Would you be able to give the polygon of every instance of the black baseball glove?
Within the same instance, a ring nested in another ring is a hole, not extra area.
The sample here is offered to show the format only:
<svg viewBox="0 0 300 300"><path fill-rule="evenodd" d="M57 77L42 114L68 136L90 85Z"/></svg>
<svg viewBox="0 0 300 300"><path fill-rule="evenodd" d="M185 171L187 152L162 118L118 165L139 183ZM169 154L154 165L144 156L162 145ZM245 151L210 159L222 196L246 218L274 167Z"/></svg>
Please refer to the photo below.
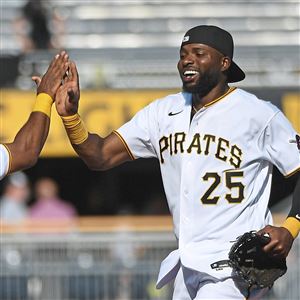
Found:
<svg viewBox="0 0 300 300"><path fill-rule="evenodd" d="M243 234L242 236L238 237L236 241L231 248L229 254L229 264L237 274L243 278L248 283L250 287L264 288L265 287L271 287L276 279L286 273L287 269L285 257L280 259L272 257L261 249L270 241L270 237L258 235L254 230Z"/></svg>

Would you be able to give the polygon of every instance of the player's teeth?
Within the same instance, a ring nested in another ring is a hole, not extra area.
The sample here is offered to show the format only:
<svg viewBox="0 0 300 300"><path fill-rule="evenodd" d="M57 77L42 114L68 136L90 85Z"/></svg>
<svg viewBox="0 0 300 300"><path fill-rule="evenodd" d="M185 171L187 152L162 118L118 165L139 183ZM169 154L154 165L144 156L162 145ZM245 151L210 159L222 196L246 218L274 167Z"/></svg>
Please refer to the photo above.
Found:
<svg viewBox="0 0 300 300"><path fill-rule="evenodd" d="M197 71L189 70L190 71L185 71L184 74L185 76L194 75L198 73Z"/></svg>

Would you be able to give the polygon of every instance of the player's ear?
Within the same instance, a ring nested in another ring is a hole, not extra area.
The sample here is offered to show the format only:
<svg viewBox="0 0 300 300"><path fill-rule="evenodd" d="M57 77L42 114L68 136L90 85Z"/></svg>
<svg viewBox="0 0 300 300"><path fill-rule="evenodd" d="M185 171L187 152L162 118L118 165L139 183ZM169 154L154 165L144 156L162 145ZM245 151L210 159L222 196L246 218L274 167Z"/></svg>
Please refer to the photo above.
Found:
<svg viewBox="0 0 300 300"><path fill-rule="evenodd" d="M225 56L222 58L221 65L222 63L221 71L223 72L229 69L229 68L231 64L231 59L229 57Z"/></svg>

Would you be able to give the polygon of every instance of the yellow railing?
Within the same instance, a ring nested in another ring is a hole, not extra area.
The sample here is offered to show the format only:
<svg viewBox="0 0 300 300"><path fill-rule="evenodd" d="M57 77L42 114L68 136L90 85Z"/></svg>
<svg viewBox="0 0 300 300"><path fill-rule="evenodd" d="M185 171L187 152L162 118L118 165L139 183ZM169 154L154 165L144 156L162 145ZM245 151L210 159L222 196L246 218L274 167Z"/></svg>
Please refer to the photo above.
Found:
<svg viewBox="0 0 300 300"><path fill-rule="evenodd" d="M0 222L0 229L2 234L13 233L31 233L54 232L62 233L73 232L104 232L127 231L139 231L147 232L152 231L156 232L167 231L172 231L172 221L170 216L101 216L97 217L81 217L71 220L28 220L17 223L10 223Z"/></svg>
<svg viewBox="0 0 300 300"><path fill-rule="evenodd" d="M129 231L142 232L154 232L173 231L172 216L98 216L96 217L79 217L72 220L28 220L17 223L10 223L0 222L0 233L4 234L13 233L41 233L45 232L56 233L81 232L83 233L107 232ZM285 217L279 214L273 215L274 223L278 225L282 223Z"/></svg>

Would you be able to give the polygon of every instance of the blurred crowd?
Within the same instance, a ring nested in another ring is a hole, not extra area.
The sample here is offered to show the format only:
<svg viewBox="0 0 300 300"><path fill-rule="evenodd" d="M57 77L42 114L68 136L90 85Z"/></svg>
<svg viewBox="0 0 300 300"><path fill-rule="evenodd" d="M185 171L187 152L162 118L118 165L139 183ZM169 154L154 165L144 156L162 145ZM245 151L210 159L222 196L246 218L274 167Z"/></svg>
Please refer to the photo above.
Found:
<svg viewBox="0 0 300 300"><path fill-rule="evenodd" d="M45 0L28 0L20 10L18 16L13 23L14 30L21 47L23 53L27 53L36 50L52 49L56 48L57 49L61 47L60 39L63 37L64 27L63 19L59 15L56 10L52 10L51 1Z"/></svg>
<svg viewBox="0 0 300 300"><path fill-rule="evenodd" d="M57 180L49 176L37 177L34 181L23 172L17 172L8 176L1 182L0 195L0 221L7 223L18 223L27 220L71 220L79 216L124 215L168 215L169 212L164 195L158 192L154 192L146 198L139 202L139 205L128 199L127 203L118 202L118 193L114 194L115 189L109 186L105 187L110 181L103 178L89 184L88 191L84 197L84 203L77 203L74 193L69 193L74 195L74 199L65 199L61 196L60 185Z"/></svg>
<svg viewBox="0 0 300 300"><path fill-rule="evenodd" d="M16 172L7 177L4 182L3 192L0 198L0 220L6 223L15 223L30 219L55 220L70 220L78 215L76 209L71 202L65 200L60 197L58 184L55 180L49 177L41 177L32 186L27 175L23 172Z"/></svg>
<svg viewBox="0 0 300 300"><path fill-rule="evenodd" d="M109 245L105 263L97 258L95 252L90 252L89 248L79 251L78 256L75 261L62 261L65 273L70 274L62 279L61 293L68 299L107 299L105 295L109 295L109 299L147 299L151 300L166 299L170 296L167 289L159 290L155 289L156 278L152 273L144 271L153 257L152 249L131 242L133 233L121 231L115 235L118 242ZM40 177L32 183L25 172L16 172L4 178L0 200L0 222L11 225L21 224L28 220L51 221L72 220L79 215L74 205L60 196L60 190L58 182L50 177ZM22 264L15 264L20 273L18 277L1 276L0 285L0 299L24 300L29 299L41 299L46 290L42 286L40 277L23 276ZM9 258L13 256L21 257L22 251L5 247L2 257L6 258L1 267L9 268L16 258ZM161 198L155 195L151 198L153 205L145 206L145 214L155 214L161 211ZM94 191L92 197L87 197L92 203L90 208L102 207L104 198ZM105 278L100 274L93 274L92 266L97 263L105 266L109 272L105 274ZM124 206L119 209L119 214L131 213L130 207ZM68 273L76 267L76 275ZM52 248L45 250L51 254ZM79 273L84 268L84 274ZM106 284L108 289L103 289ZM31 265L31 271L35 268ZM47 270L51 274L51 268Z"/></svg>

